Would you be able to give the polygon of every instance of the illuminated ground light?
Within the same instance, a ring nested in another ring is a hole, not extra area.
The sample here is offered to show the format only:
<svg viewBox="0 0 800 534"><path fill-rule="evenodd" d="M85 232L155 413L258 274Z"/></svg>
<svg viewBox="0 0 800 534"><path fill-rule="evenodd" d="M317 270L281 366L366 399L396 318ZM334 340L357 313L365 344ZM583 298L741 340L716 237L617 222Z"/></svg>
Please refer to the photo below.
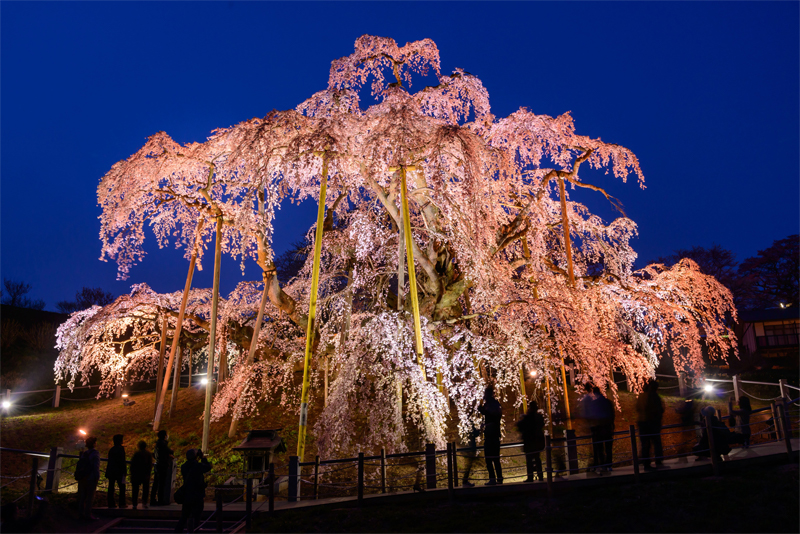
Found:
<svg viewBox="0 0 800 534"><path fill-rule="evenodd" d="M203 385L207 385L208 383L208 379L206 378L202 378L200 382L202 386Z"/></svg>
<svg viewBox="0 0 800 534"><path fill-rule="evenodd" d="M712 393L714 392L714 388L712 384L708 384L708 383L704 385L704 391L707 393Z"/></svg>
<svg viewBox="0 0 800 534"><path fill-rule="evenodd" d="M8 410L11 406L11 402L7 400L2 402L2 408L6 410Z"/></svg>

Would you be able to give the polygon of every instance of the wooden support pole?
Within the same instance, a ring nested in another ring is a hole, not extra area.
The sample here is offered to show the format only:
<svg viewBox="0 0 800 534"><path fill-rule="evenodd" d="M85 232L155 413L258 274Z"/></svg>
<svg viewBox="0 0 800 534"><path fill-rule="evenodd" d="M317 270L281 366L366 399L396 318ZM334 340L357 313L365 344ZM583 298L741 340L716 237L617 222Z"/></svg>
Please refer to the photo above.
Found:
<svg viewBox="0 0 800 534"><path fill-rule="evenodd" d="M33 506L35 501L37 485L38 468L38 464L39 458L36 456L32 456L31 467L32 465L31 471L30 484L28 498L28 507L27 514L28 518L31 518L33 514Z"/></svg>
<svg viewBox="0 0 800 534"><path fill-rule="evenodd" d="M425 451L426 463L426 471L427 489L435 489L437 484L436 467L435 445L427 442Z"/></svg>
<svg viewBox="0 0 800 534"><path fill-rule="evenodd" d="M169 413L170 418L176 410L177 402L177 396L180 385L181 374L183 359L182 347L179 347L174 368L174 375L173 377Z"/></svg>
<svg viewBox="0 0 800 534"><path fill-rule="evenodd" d="M382 446L381 451L380 469L381 477L381 493L386 493L387 489L386 483L387 481L387 473L386 450Z"/></svg>
<svg viewBox="0 0 800 534"><path fill-rule="evenodd" d="M776 404L773 400L770 405L772 417L773 425L775 429L775 435L777 440L783 439L781 429L781 425L779 424L778 413L776 408Z"/></svg>
<svg viewBox="0 0 800 534"><path fill-rule="evenodd" d="M741 395L739 381L739 376L737 375L733 375L732 379L733 385L734 395L736 403L738 404Z"/></svg>
<svg viewBox="0 0 800 534"><path fill-rule="evenodd" d="M322 174L320 178L320 190L315 235L309 310L306 335L304 365L298 435L297 454L301 462L304 454L307 424L310 368L315 326L315 320L319 280L320 261L323 235L326 200L328 165L328 156L327 152L323 154L322 167Z"/></svg>
<svg viewBox="0 0 800 534"><path fill-rule="evenodd" d="M213 376L215 364L215 355L218 311L220 277L222 230L223 220L221 214L217 217L216 226L214 275L212 294L212 302L207 371L207 379L205 400L202 445L202 449L205 454L208 454L210 426L210 413L212 397L213 381Z"/></svg>
<svg viewBox="0 0 800 534"><path fill-rule="evenodd" d="M561 375L562 379L565 409L566 421L568 429L572 429L572 425L570 412L569 397L568 387L566 377L565 365L564 361L563 352L560 346L559 347L560 358L561 364Z"/></svg>
<svg viewBox="0 0 800 534"><path fill-rule="evenodd" d="M299 456L291 456L289 462L289 473L288 502L297 502L299 499L300 475Z"/></svg>
<svg viewBox="0 0 800 534"><path fill-rule="evenodd" d="M453 444L448 442L447 447L447 463L448 485L448 495L451 500L453 499L454 490L453 471Z"/></svg>
<svg viewBox="0 0 800 534"><path fill-rule="evenodd" d="M552 439L550 435L545 435L545 442L546 462L547 484L547 489L548 497L552 497L553 493L553 479L552 456Z"/></svg>
<svg viewBox="0 0 800 534"><path fill-rule="evenodd" d="M631 424L629 428L631 447L632 460L634 475L634 479L637 484L640 480L640 475L639 466L637 445L636 440L636 436L635 425Z"/></svg>
<svg viewBox="0 0 800 534"><path fill-rule="evenodd" d="M61 387L60 385L56 385L55 392L53 399L52 407L57 409L60 405Z"/></svg>
<svg viewBox="0 0 800 534"><path fill-rule="evenodd" d="M320 459L319 455L315 455L314 473L313 496L314 500L318 500L319 496L319 477Z"/></svg>
<svg viewBox="0 0 800 534"><path fill-rule="evenodd" d="M562 223L564 236L565 252L567 260L569 281L571 287L575 288L575 282L573 268L569 222L566 202L564 184L563 180L560 176L558 179L561 206L562 216Z"/></svg>
<svg viewBox="0 0 800 534"><path fill-rule="evenodd" d="M216 511L216 533L222 533L224 529L223 526L223 497L222 492L218 487L215 491Z"/></svg>
<svg viewBox="0 0 800 534"><path fill-rule="evenodd" d="M453 469L453 478L454 486L458 486L459 482L458 457L458 450L457 443L455 440L452 444Z"/></svg>
<svg viewBox="0 0 800 534"><path fill-rule="evenodd" d="M274 489L275 482L274 463L269 463L268 480L269 485L268 488L268 501L269 499L268 507L268 511L273 514L274 510L274 501L275 487Z"/></svg>
<svg viewBox="0 0 800 534"><path fill-rule="evenodd" d="M419 305L413 251L413 237L410 224L410 216L407 196L406 175L406 167L400 167L401 185L401 200L403 216L404 232L406 248L406 254L408 265L408 274L410 294L412 302L412 309L414 324L415 340L415 344L417 355L417 360L423 375L423 380L427 380L425 368L422 359L424 350L421 333L421 326Z"/></svg>
<svg viewBox="0 0 800 534"><path fill-rule="evenodd" d="M364 490L364 453L359 451L358 456L358 475L357 496L359 505L363 504Z"/></svg>
<svg viewBox="0 0 800 534"><path fill-rule="evenodd" d="M247 529L251 528L252 524L252 512L253 490L253 479L249 477L246 480L246 527Z"/></svg>
<svg viewBox="0 0 800 534"><path fill-rule="evenodd" d="M788 459L791 461L792 457L791 434L789 427L789 421L786 402L785 398L783 403L777 405L781 426L781 430L784 437L784 441Z"/></svg>
<svg viewBox="0 0 800 534"><path fill-rule="evenodd" d="M153 418L154 422L154 431L157 431L157 424L156 420L158 412L159 400L159 395L161 391L163 370L164 366L164 359L166 348L167 318L165 313L162 322L159 352L158 370L157 370L154 412Z"/></svg>
<svg viewBox="0 0 800 534"><path fill-rule="evenodd" d="M575 429L565 429L564 434L567 450L568 465L569 469L569 474L577 474L579 471L579 466L577 444Z"/></svg>
<svg viewBox="0 0 800 534"><path fill-rule="evenodd" d="M62 464L61 454L63 454L63 448L59 447L54 447L50 449L50 455L48 461L48 468L45 485L45 490L50 493L58 493Z"/></svg>
<svg viewBox="0 0 800 534"><path fill-rule="evenodd" d="M705 422L708 439L709 450L714 476L720 476L720 465L719 467L720 460L719 456L716 451L716 447L714 442L713 429L711 421L711 417L706 417Z"/></svg>
<svg viewBox="0 0 800 534"><path fill-rule="evenodd" d="M520 390L523 407L523 413L527 414L528 409L527 394L525 379L525 375L524 366L520 366Z"/></svg>
<svg viewBox="0 0 800 534"><path fill-rule="evenodd" d="M788 390L786 386L786 380L784 379L779 379L779 382L780 394L783 399L789 399L791 398L789 394Z"/></svg>

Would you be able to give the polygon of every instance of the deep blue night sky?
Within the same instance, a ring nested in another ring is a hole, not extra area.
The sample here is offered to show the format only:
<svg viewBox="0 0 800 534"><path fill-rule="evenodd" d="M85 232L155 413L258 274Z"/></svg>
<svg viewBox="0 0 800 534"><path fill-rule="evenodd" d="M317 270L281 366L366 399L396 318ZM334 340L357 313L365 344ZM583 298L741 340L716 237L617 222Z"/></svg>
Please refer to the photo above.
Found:
<svg viewBox="0 0 800 534"><path fill-rule="evenodd" d="M32 297L44 299L49 310L84 286L101 286L117 295L128 291L131 283L146 282L159 292L182 290L187 264L174 249L158 250L151 235L148 255L125 282L116 281L116 264L99 262L100 246L96 186L113 164L137 151L148 136L163 129L179 142L202 141L211 131L278 109L290 109L326 85L330 61L352 52L354 39L366 33L391 37L400 43L431 37L440 49L443 74L460 67L480 77L491 95L494 115L504 116L523 106L539 114L557 115L571 109L579 133L627 146L640 158L648 189L607 177L584 174L622 200L629 216L639 224L640 236L634 243L642 263L677 249L718 243L743 259L800 228L799 44L798 2L434 3L256 3L124 2L51 3L3 1L0 7L1 275L33 284ZM287 206L279 213L275 245L282 252L314 222L315 206L306 203L298 208ZM237 262L223 262L223 295L243 278ZM586 190L573 196L610 217L611 212ZM211 286L211 268L195 276L195 286ZM259 272L251 265L244 277L255 280Z"/></svg>

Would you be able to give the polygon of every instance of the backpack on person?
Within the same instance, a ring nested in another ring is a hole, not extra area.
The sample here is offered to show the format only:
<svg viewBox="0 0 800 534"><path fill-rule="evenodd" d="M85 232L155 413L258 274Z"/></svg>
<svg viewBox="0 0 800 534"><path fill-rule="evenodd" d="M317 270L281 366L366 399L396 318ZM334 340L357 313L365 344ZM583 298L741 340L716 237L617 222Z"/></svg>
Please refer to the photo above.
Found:
<svg viewBox="0 0 800 534"><path fill-rule="evenodd" d="M74 477L76 481L80 481L87 477L91 468L90 462L88 456L87 452L81 453L81 454L76 466Z"/></svg>

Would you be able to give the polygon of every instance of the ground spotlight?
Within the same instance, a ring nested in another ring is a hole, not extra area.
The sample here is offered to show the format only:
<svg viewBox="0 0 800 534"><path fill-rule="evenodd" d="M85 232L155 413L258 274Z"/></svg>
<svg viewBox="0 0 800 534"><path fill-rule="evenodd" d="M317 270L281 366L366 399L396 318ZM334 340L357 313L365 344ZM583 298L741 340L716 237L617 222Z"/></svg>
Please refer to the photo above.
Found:
<svg viewBox="0 0 800 534"><path fill-rule="evenodd" d="M78 431L82 436L86 436L87 435L86 431L82 430L84 429L79 429Z"/></svg>
<svg viewBox="0 0 800 534"><path fill-rule="evenodd" d="M530 372L530 376L532 377L536 377L538 373L536 372L538 371L534 370Z"/></svg>
<svg viewBox="0 0 800 534"><path fill-rule="evenodd" d="M201 382L201 385L207 385L209 381L208 380L207 378L202 378L200 382Z"/></svg>
<svg viewBox="0 0 800 534"><path fill-rule="evenodd" d="M7 400L6 400L2 402L2 408L6 410L8 410L11 406L11 402Z"/></svg>
<svg viewBox="0 0 800 534"><path fill-rule="evenodd" d="M708 383L704 385L704 391L707 393L712 393L714 390L714 388L712 384L708 384Z"/></svg>

